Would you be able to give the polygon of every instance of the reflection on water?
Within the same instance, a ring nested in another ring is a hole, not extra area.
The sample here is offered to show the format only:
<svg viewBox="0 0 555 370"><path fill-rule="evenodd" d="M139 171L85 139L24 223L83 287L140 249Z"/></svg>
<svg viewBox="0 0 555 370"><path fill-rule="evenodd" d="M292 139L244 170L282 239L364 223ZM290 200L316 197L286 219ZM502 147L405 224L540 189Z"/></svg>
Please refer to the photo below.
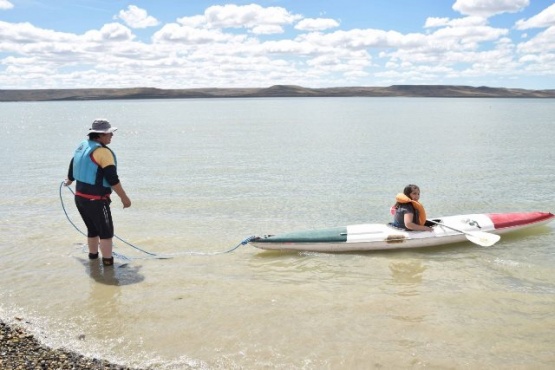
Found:
<svg viewBox="0 0 555 370"><path fill-rule="evenodd" d="M389 268L391 272L392 280L391 284L397 295L406 299L411 299L411 297L417 297L422 294L420 289L423 279L423 273L427 270L420 260L403 261L397 261L389 263ZM421 312L422 308L418 305L412 305L410 303L393 308L390 317L395 320L410 323L417 323L422 322L426 319L427 315Z"/></svg>
<svg viewBox="0 0 555 370"><path fill-rule="evenodd" d="M404 295L417 294L417 289L422 281L422 276L426 268L421 261L413 261L391 262L389 266L392 275L393 281L402 291L399 295Z"/></svg>
<svg viewBox="0 0 555 370"><path fill-rule="evenodd" d="M92 279L101 284L119 286L135 284L142 282L144 280L144 276L139 273L141 266L138 266L127 263L121 264L114 263L114 266L105 266L101 263L101 259L90 260L76 257L83 265L87 273Z"/></svg>

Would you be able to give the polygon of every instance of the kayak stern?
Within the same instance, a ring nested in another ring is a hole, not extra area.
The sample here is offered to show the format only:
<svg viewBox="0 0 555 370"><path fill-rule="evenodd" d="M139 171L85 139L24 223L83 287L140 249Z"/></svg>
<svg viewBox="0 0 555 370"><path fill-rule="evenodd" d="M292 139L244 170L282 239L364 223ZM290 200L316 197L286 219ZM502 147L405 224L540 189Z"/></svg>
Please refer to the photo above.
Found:
<svg viewBox="0 0 555 370"><path fill-rule="evenodd" d="M551 212L523 212L519 213L515 212L516 213L492 213L486 215L492 220L495 231L511 230L515 230L538 225L545 224L553 220L555 217Z"/></svg>

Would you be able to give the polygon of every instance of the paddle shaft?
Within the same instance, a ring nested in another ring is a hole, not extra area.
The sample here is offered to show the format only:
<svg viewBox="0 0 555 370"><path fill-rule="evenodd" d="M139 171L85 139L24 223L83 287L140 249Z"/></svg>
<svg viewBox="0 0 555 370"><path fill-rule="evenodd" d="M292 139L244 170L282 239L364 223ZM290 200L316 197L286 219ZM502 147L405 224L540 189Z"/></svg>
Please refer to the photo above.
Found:
<svg viewBox="0 0 555 370"><path fill-rule="evenodd" d="M454 228L449 226L445 224L441 223L431 220L426 220L437 225L442 226L443 226L450 229L454 231L460 232L460 233L468 235L472 235L473 234Z"/></svg>
<svg viewBox="0 0 555 370"><path fill-rule="evenodd" d="M496 243L500 239L499 235L489 233L481 231L470 232L466 232L449 226L432 220L427 220L437 225L445 227L463 234L467 237L468 240L476 244L483 246L490 246Z"/></svg>

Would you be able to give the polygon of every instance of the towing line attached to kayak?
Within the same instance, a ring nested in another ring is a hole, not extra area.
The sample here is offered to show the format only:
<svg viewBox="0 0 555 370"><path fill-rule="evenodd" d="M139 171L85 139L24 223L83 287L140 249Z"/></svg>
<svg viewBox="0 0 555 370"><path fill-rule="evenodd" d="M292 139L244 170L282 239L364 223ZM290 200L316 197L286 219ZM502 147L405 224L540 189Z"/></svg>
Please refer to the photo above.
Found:
<svg viewBox="0 0 555 370"><path fill-rule="evenodd" d="M177 256L186 255L196 255L201 256L225 254L234 251L242 245L245 245L255 238L255 236L250 236L241 241L239 244L225 251L208 253L204 252L186 251L180 253L166 254L162 255L153 253L138 247L114 234L114 237L125 244L149 256L147 259L170 259ZM69 186L65 186L65 181L62 181L59 188L59 194L61 206L69 223L80 233L86 237L88 235L81 230L80 230L70 218L65 206L62 195L62 188L65 187L71 191L71 193L75 195L74 191ZM141 259L139 258L135 258L127 257L121 254L113 252L113 255L117 258L124 260Z"/></svg>

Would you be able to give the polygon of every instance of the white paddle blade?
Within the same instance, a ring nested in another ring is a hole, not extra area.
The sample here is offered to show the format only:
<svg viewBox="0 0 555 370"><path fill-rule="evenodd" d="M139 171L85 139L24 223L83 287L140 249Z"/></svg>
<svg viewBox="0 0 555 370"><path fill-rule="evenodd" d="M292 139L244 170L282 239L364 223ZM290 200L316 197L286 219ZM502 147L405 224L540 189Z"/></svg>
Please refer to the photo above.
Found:
<svg viewBox="0 0 555 370"><path fill-rule="evenodd" d="M466 236L468 240L472 242L481 246L488 247L493 245L498 242L501 238L499 235L483 232L481 232L477 231L479 232L469 232L465 233Z"/></svg>

